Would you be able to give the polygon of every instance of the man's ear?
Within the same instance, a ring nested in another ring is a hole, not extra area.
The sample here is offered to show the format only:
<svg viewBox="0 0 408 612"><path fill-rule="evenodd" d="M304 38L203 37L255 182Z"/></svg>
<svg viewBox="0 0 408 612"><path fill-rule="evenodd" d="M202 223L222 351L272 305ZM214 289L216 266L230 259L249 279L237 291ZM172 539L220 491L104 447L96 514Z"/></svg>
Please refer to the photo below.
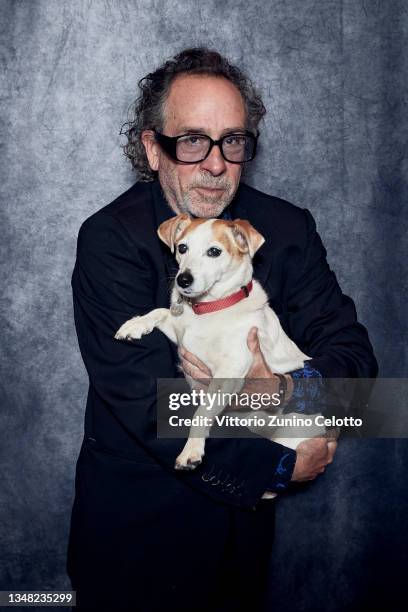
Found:
<svg viewBox="0 0 408 612"><path fill-rule="evenodd" d="M158 171L159 165L159 146L155 138L153 130L144 130L141 134L141 141L144 146L146 154L151 170Z"/></svg>
<svg viewBox="0 0 408 612"><path fill-rule="evenodd" d="M250 257L252 258L265 241L264 237L246 220L237 219L232 222L231 228L233 236L239 250L244 253L249 252Z"/></svg>
<svg viewBox="0 0 408 612"><path fill-rule="evenodd" d="M183 213L164 222L160 225L157 231L160 238L171 250L173 253L174 249L174 245L177 238L186 227L192 222L192 218L186 213Z"/></svg>

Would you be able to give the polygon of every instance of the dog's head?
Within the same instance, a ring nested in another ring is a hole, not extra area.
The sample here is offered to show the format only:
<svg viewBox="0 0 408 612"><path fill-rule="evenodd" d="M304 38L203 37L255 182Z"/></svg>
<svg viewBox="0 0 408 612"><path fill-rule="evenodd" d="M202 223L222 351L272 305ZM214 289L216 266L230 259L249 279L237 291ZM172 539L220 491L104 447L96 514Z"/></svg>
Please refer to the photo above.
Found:
<svg viewBox="0 0 408 612"><path fill-rule="evenodd" d="M238 288L249 281L252 275L252 257L264 242L264 238L248 221L237 219L233 221L218 219L193 219L187 214L181 214L166 221L159 226L158 231L159 236L175 254L179 265L179 271L176 277L177 288L181 294L190 297L197 297L209 292L218 283L221 289L220 294L224 290Z"/></svg>

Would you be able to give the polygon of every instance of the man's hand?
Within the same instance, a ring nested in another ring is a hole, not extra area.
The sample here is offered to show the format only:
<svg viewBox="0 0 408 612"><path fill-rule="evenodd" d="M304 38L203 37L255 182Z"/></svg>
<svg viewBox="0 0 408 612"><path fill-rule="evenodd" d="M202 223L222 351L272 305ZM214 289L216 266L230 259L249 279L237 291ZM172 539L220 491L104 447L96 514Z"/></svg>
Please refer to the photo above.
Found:
<svg viewBox="0 0 408 612"><path fill-rule="evenodd" d="M247 374L248 378L271 378L273 375L265 360L261 351L256 327L252 327L248 334L247 341L248 347L253 355L253 360L250 368ZM207 384L211 383L212 374L209 368L197 357L192 353L186 350L184 347L180 346L178 352L182 368L184 373L190 376L194 379Z"/></svg>
<svg viewBox="0 0 408 612"><path fill-rule="evenodd" d="M297 457L291 480L299 482L307 481L315 479L317 475L323 473L327 465L331 463L338 444L335 440L326 438L311 438L300 443L296 449Z"/></svg>
<svg viewBox="0 0 408 612"><path fill-rule="evenodd" d="M258 335L258 331L256 327L252 327L248 333L247 342L248 347L253 356L252 363L246 377L246 381L241 393L246 393L249 395L253 393L266 393L270 395L279 392L279 379L272 371L266 362L260 347ZM287 390L285 400L288 401L293 393L293 381L291 375L285 375L287 386Z"/></svg>
<svg viewBox="0 0 408 612"><path fill-rule="evenodd" d="M180 346L178 350L178 354L180 359L180 362L183 372L202 384L204 388L210 384L212 377L212 372L201 360L192 353L186 350L184 347Z"/></svg>
<svg viewBox="0 0 408 612"><path fill-rule="evenodd" d="M247 341L248 347L253 356L252 363L246 377L246 381L242 393L250 394L255 393L267 393L270 395L279 391L279 379L273 373L266 362L262 353L257 332L257 327L252 327L248 334ZM212 374L209 368L199 359L192 353L181 347L178 352L182 368L184 373L190 376L204 387L211 382ZM286 376L287 384L287 399L289 399L293 390L293 382L291 376ZM258 379L264 379L264 381Z"/></svg>
<svg viewBox="0 0 408 612"><path fill-rule="evenodd" d="M300 482L314 480L318 474L323 473L328 464L332 463L337 446L337 442L333 439L325 438L311 438L300 443L296 449L297 457L291 481ZM274 392L272 388L274 376L266 362L261 351L256 327L250 329L247 340L248 347L253 355L253 360L247 375L243 391L249 394L260 391L260 385L266 384L264 391L270 394ZM192 353L180 346L179 355L183 371L201 384L203 389L211 382L212 374L208 367ZM293 390L293 382L287 389ZM263 384L260 379L267 379Z"/></svg>

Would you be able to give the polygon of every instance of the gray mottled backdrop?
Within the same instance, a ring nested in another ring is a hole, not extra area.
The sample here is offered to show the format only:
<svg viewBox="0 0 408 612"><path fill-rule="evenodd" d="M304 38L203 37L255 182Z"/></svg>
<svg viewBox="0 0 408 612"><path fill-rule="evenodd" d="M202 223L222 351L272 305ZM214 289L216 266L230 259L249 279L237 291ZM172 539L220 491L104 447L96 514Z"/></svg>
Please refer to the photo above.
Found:
<svg viewBox="0 0 408 612"><path fill-rule="evenodd" d="M263 93L268 111L261 135L261 152L246 180L260 189L312 210L343 290L355 299L360 318L369 329L383 376L407 376L407 286L403 268L407 257L407 54L407 4L402 0L233 0L196 2L145 0L1 0L1 237L2 338L1 347L1 588L68 588L65 561L75 462L81 441L87 379L77 346L71 303L70 277L74 262L77 231L82 221L131 185L135 178L120 151L119 129L137 89L137 80L181 47L198 43L216 47L249 72ZM408 511L403 491L407 453L406 441L355 441L342 442L334 465L310 487L279 502L276 544L271 567L270 609L281 612L360 609L371 595L381 609L395 610L404 550Z"/></svg>

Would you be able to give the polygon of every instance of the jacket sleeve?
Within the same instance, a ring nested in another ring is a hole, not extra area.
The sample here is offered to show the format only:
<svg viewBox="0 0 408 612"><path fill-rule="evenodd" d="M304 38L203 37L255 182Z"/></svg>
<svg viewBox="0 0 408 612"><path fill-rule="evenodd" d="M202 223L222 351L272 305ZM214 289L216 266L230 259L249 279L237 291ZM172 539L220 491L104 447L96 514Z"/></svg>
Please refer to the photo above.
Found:
<svg viewBox="0 0 408 612"><path fill-rule="evenodd" d="M186 440L158 438L156 426L156 379L177 377L173 350L168 339L157 329L133 343L113 339L115 332L129 317L145 314L156 307L155 299L156 273L147 249L137 245L121 222L109 214L98 212L83 223L78 236L77 257L72 277L75 324L81 353L89 378L91 389L98 402L98 410L109 410L134 442L176 477L184 480L187 484L220 501L240 506L252 506L261 498L288 449L261 437L234 439L211 438L207 440L203 464L191 472L175 472L173 465Z"/></svg>
<svg viewBox="0 0 408 612"><path fill-rule="evenodd" d="M377 362L365 327L358 322L354 303L351 298L342 293L334 273L330 268L326 259L326 251L316 230L315 221L308 210L304 210L306 229L305 247L288 264L285 302L287 306L288 334L311 359L306 364L320 373L323 378L340 379L366 379L359 381L351 381L345 384L343 396L340 401L344 409L349 410L351 404L356 406L366 402L372 385L367 379L375 379L378 372ZM334 395L338 395L337 389L342 389L340 382L337 386L333 381Z"/></svg>
<svg viewBox="0 0 408 612"><path fill-rule="evenodd" d="M373 378L377 375L378 367L365 327L358 322L354 302L341 291L334 272L330 269L326 259L326 251L316 230L314 219L308 210L304 210L306 221L306 244L304 250L291 265L291 282L287 286L286 298L290 337L312 358L309 365L319 371L324 377Z"/></svg>

